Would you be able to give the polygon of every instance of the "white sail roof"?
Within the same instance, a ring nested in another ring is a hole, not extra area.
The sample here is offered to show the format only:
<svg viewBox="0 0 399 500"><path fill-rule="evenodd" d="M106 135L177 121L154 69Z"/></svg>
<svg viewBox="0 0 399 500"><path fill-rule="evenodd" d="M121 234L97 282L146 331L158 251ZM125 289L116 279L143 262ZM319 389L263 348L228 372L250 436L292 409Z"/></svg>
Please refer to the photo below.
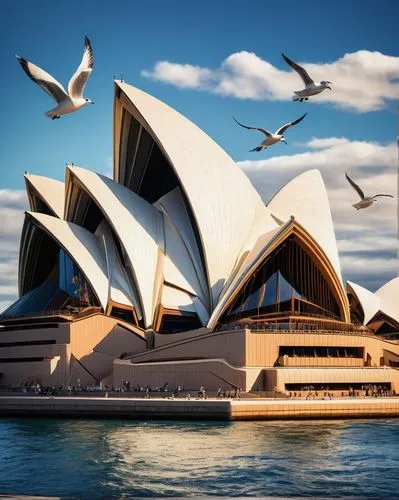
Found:
<svg viewBox="0 0 399 500"><path fill-rule="evenodd" d="M129 306L134 306L139 319L142 319L141 305L134 288L130 285L129 280L119 258L108 223L104 220L100 224L95 233L96 236L99 240L99 244L103 246L106 260L108 277L109 283L108 298L117 303Z"/></svg>
<svg viewBox="0 0 399 500"><path fill-rule="evenodd" d="M362 307L364 314L364 325L366 325L376 313L380 310L381 306L381 301L379 297L375 294L367 289L357 284L347 280L347 284L356 296L360 303Z"/></svg>
<svg viewBox="0 0 399 500"><path fill-rule="evenodd" d="M248 179L238 166L213 140L194 124L179 113L157 99L136 88L121 82L116 83L141 116L148 131L158 143L174 169L187 198L196 222L204 256L213 306L218 302L220 293L239 257L240 252L248 236L260 204L263 204L258 194ZM264 207L264 218L270 217L268 210Z"/></svg>
<svg viewBox="0 0 399 500"><path fill-rule="evenodd" d="M106 310L108 299L108 279L105 258L103 251L99 244L99 240L91 233L85 229L77 225L52 216L34 212L27 212L27 214L34 222L51 236L70 256L80 269L88 281L99 300L104 310Z"/></svg>
<svg viewBox="0 0 399 500"><path fill-rule="evenodd" d="M315 169L304 172L292 180L281 189L277 193L267 205L271 213L283 222L288 221L291 215L294 215L296 220L310 233L324 251L342 282L340 263L329 203L326 189L323 180L319 171Z"/></svg>
<svg viewBox="0 0 399 500"><path fill-rule="evenodd" d="M164 220L165 240L165 256L163 273L165 281L188 292L193 295L198 296L205 306L208 296L203 292L196 272L186 246L169 217L166 214L163 219Z"/></svg>
<svg viewBox="0 0 399 500"><path fill-rule="evenodd" d="M141 300L145 324L148 328L152 324L153 316L159 294L162 278L163 255L160 249L164 248L164 239L162 215L151 204L128 189L105 176L77 167L68 167L68 172L77 178L97 204L112 227L125 250L137 283L137 291L140 296ZM68 176L66 182L70 182Z"/></svg>
<svg viewBox="0 0 399 500"><path fill-rule="evenodd" d="M34 196L38 196L50 209L54 215L63 220L64 210L64 197L65 188L63 182L47 177L29 174L24 175L31 210L35 211L33 200Z"/></svg>
<svg viewBox="0 0 399 500"><path fill-rule="evenodd" d="M202 303L197 297L192 295L185 291L169 286L165 283L162 289L161 305L165 308L187 312L196 313L204 327L209 319L209 315Z"/></svg>
<svg viewBox="0 0 399 500"><path fill-rule="evenodd" d="M397 321L399 321L399 277L396 277L388 282L375 292L375 294L381 301L381 307L382 311Z"/></svg>
<svg viewBox="0 0 399 500"><path fill-rule="evenodd" d="M206 275L202 263L200 251L198 247L194 232L181 193L180 188L177 187L158 200L154 205L155 207L166 215L173 224L183 241L191 260L201 287L204 305L205 303L209 309L209 294Z"/></svg>

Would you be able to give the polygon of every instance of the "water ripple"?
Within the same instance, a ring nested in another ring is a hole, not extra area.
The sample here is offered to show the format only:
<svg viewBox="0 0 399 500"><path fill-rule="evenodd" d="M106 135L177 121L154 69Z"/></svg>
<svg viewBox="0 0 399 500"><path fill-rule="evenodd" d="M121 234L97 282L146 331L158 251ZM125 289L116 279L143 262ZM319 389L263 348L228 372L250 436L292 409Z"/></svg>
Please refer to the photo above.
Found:
<svg viewBox="0 0 399 500"><path fill-rule="evenodd" d="M44 419L40 420L2 419L0 423L0 493L66 496L78 498L108 498L190 496L296 496L392 498L399 489L397 466L399 455L399 420L311 422L248 422L232 423L154 422Z"/></svg>

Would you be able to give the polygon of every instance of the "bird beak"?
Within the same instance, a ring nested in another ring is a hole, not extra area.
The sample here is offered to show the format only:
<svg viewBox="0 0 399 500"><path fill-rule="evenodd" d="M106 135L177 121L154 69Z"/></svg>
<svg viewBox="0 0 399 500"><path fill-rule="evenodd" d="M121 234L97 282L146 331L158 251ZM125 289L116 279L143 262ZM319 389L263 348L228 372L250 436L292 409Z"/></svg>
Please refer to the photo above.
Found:
<svg viewBox="0 0 399 500"><path fill-rule="evenodd" d="M91 103L91 104L95 104L92 100Z"/></svg>
<svg viewBox="0 0 399 500"><path fill-rule="evenodd" d="M287 145L289 144L285 141L287 140L283 140L283 142Z"/></svg>
<svg viewBox="0 0 399 500"><path fill-rule="evenodd" d="M328 89L332 90L330 86L327 86Z"/></svg>

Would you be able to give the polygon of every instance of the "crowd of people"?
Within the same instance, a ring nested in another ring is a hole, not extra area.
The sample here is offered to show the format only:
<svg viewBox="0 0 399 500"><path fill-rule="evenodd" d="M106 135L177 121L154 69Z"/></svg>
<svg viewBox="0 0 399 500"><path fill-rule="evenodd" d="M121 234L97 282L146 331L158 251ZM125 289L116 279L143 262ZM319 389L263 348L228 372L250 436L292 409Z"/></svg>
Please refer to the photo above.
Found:
<svg viewBox="0 0 399 500"><path fill-rule="evenodd" d="M192 396L199 399L208 399L208 397L215 397L219 399L239 399L242 395L242 389L231 385L227 388L220 388L208 392L202 384L199 389L186 390L180 384L172 389L166 381L163 385L150 386L134 385L126 379L120 387L100 384L82 385L79 379L75 385L61 386L43 386L39 383L18 389L23 393L26 393L51 397L66 395L70 396L83 395L88 392L104 392L105 397L109 397L109 393L130 393L125 396L137 396L149 399L153 397L159 397L172 399L179 398L191 399ZM359 385L349 386L344 390L327 386L321 386L307 385L298 387L297 390L286 391L284 395L290 399L301 399L312 400L316 399L329 400L336 398L366 398L370 397L381 398L397 396L396 392L386 385L368 384ZM271 397L275 398L284 397L276 388L269 394L262 393L262 397Z"/></svg>
<svg viewBox="0 0 399 500"><path fill-rule="evenodd" d="M322 386L318 389L311 385L301 387L301 390L295 391L291 391L287 394L289 398L305 398L306 400L321 399L325 400L327 399L331 400L335 397L348 398L352 398L359 397L363 398L372 397L391 397L396 396L396 392L383 385L364 384L359 387L355 387L349 386L347 390L330 389L329 386Z"/></svg>

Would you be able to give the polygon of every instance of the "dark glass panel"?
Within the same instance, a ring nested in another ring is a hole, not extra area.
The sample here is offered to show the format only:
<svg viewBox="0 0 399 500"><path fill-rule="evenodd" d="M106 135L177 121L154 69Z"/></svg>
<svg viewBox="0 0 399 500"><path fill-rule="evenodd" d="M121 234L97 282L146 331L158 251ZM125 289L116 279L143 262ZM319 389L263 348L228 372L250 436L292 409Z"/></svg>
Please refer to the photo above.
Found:
<svg viewBox="0 0 399 500"><path fill-rule="evenodd" d="M111 310L110 316L115 318L120 319L131 324L135 324L134 316L133 315L133 311L131 310L124 309L117 307L113 306Z"/></svg>
<svg viewBox="0 0 399 500"><path fill-rule="evenodd" d="M56 282L52 281L45 281L43 284L27 293L20 298L5 311L4 312L1 317L2 319L27 316L33 314L42 312L49 309L49 307L57 294L61 293L65 301L68 297L67 294L63 293L59 288Z"/></svg>
<svg viewBox="0 0 399 500"><path fill-rule="evenodd" d="M75 206L75 210L73 215L70 220L75 223L83 227L89 231L94 234L100 224L104 218L101 211L97 205L84 190L79 190L78 195L77 193L78 198Z"/></svg>
<svg viewBox="0 0 399 500"><path fill-rule="evenodd" d="M178 186L178 180L174 171L171 167L168 161L156 143L154 143L146 167L144 175L139 188L137 191L139 195L151 203L155 202L160 198Z"/></svg>
<svg viewBox="0 0 399 500"><path fill-rule="evenodd" d="M279 346L279 356L298 357L340 357L363 358L363 347L335 347L313 346Z"/></svg>
<svg viewBox="0 0 399 500"><path fill-rule="evenodd" d="M245 306L245 310L250 310L257 309L259 305L259 303L261 288L260 288L249 296L249 297L243 306L244 308Z"/></svg>
<svg viewBox="0 0 399 500"><path fill-rule="evenodd" d="M279 298L280 302L282 302L290 300L293 295L293 289L290 283L285 279L281 273L279 273Z"/></svg>
<svg viewBox="0 0 399 500"><path fill-rule="evenodd" d="M278 274L279 273L275 272L267 279L266 284L266 288L264 298L262 303L261 306L267 306L272 305L277 303L277 288Z"/></svg>
<svg viewBox="0 0 399 500"><path fill-rule="evenodd" d="M160 333L169 334L181 332L196 329L201 327L201 324L197 315L186 316L170 315L163 315L161 326L159 330Z"/></svg>
<svg viewBox="0 0 399 500"><path fill-rule="evenodd" d="M34 203L35 211L41 213L53 216L54 215L50 208L49 207L42 199L37 196L35 196L34 199Z"/></svg>
<svg viewBox="0 0 399 500"><path fill-rule="evenodd" d="M141 128L139 122L133 118L130 121L127 143L126 157L125 174L124 185L127 186L131 183L134 171L133 167L133 163L135 159L137 144L139 138L140 128Z"/></svg>
<svg viewBox="0 0 399 500"><path fill-rule="evenodd" d="M139 187L145 174L147 165L152 148L153 144L153 140L149 133L143 128L141 128L141 133L139 137L139 142L138 144L134 162L133 170L130 174L128 171L129 167L127 165L126 172L127 182L129 182L128 186L132 191L138 192ZM136 121L133 118L132 122Z"/></svg>
<svg viewBox="0 0 399 500"><path fill-rule="evenodd" d="M94 234L100 224L104 218L101 211L95 202L90 198L87 204L86 209L83 220L81 225L89 231Z"/></svg>
<svg viewBox="0 0 399 500"><path fill-rule="evenodd" d="M54 271L57 267L58 246L56 242L41 229L35 225L31 225L27 235L28 254L26 256L25 274L23 278L23 283L21 293L23 294L39 286L52 275L53 278ZM54 281L58 278L54 277Z"/></svg>
<svg viewBox="0 0 399 500"><path fill-rule="evenodd" d="M389 322L383 322L381 326L374 332L377 334L384 334L395 333L399 331L398 327L388 323Z"/></svg>

